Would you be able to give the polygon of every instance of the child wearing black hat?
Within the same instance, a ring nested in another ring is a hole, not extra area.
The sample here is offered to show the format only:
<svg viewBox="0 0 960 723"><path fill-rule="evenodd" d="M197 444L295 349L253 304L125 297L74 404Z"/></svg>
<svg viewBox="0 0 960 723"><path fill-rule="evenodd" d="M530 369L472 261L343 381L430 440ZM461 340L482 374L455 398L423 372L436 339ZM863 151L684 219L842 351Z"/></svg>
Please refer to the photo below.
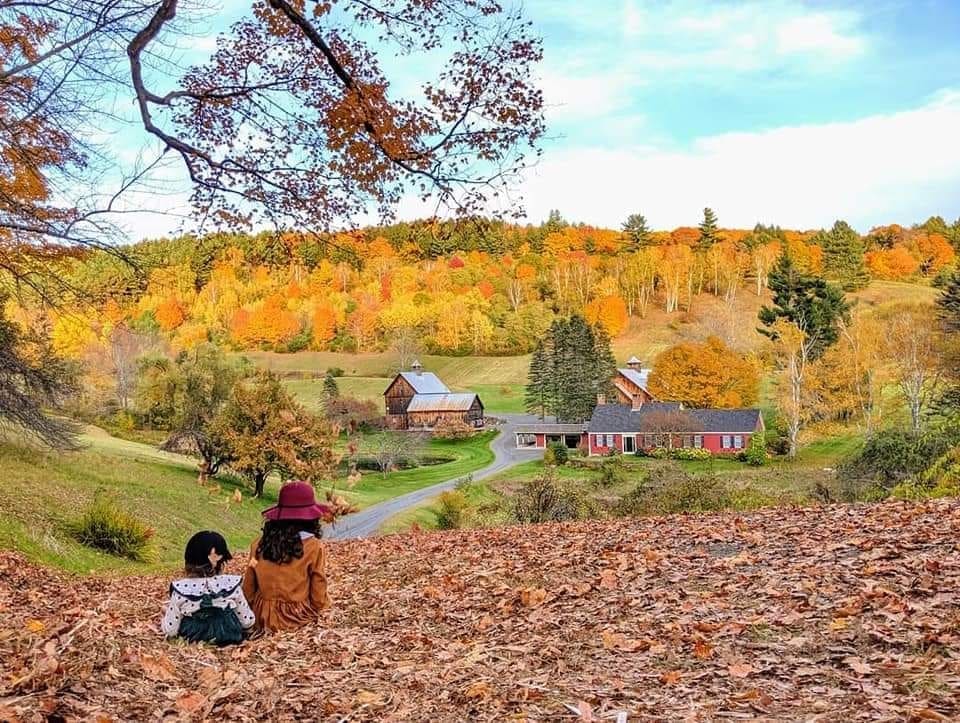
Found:
<svg viewBox="0 0 960 723"><path fill-rule="evenodd" d="M179 636L194 642L205 641L221 646L242 642L244 632L255 625L255 617L242 591L240 575L221 574L223 565L232 558L225 540L219 533L209 531L197 532L188 542L184 554L186 577L171 583L169 600L161 624L162 631L168 637Z"/></svg>

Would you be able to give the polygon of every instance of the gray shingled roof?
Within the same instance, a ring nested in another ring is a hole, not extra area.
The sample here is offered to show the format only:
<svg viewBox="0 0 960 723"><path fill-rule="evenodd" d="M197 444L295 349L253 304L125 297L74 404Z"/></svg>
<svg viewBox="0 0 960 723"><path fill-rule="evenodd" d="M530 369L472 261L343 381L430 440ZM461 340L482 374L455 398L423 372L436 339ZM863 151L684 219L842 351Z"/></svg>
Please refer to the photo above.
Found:
<svg viewBox="0 0 960 723"><path fill-rule="evenodd" d="M657 419L652 416L657 413L668 413L681 415L685 418L684 422L679 422L677 432L694 433L749 433L754 431L759 423L760 411L756 409L682 409L678 403L662 403L650 402L635 411L628 405L613 404L597 405L588 426L588 433L629 433L662 432L661 424L658 420L655 430L650 425Z"/></svg>
<svg viewBox="0 0 960 723"><path fill-rule="evenodd" d="M749 433L755 431L760 422L761 414L759 409L691 409L686 411L698 420L701 427L700 431L716 433Z"/></svg>
<svg viewBox="0 0 960 723"><path fill-rule="evenodd" d="M413 388L417 394L445 394L451 391L436 375L430 372L401 372L400 376L404 378Z"/></svg>
<svg viewBox="0 0 960 723"><path fill-rule="evenodd" d="M448 393L446 394L417 394L413 396L407 408L407 412L429 412L468 411L478 396L474 393Z"/></svg>

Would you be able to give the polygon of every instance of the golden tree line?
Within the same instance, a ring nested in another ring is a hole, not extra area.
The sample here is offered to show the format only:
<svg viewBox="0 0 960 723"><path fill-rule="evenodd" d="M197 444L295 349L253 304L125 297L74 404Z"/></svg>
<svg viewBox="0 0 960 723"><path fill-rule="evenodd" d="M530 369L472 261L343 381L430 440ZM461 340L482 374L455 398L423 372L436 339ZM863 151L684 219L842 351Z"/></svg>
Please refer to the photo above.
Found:
<svg viewBox="0 0 960 723"><path fill-rule="evenodd" d="M798 268L809 274L825 274L822 250L812 233L783 232L773 241L742 230L719 230L715 242L703 245L697 228L680 228L670 232L652 232L651 241L639 247L618 231L571 225L537 234L519 227L511 250L454 252L440 257L425 256L422 246L373 233L338 234L319 258L303 252L304 237L289 233L278 240L283 252L270 257L227 243L202 267L187 253L157 254L167 243L189 249L189 239L150 242L151 253L166 260L146 264L141 284L111 286L112 275L101 268L102 253L59 263L70 277L105 277L96 281L106 302L94 310L80 306L50 312L55 349L68 356L79 357L97 345L103 346L118 325L144 332L158 332L177 352L210 340L236 349L376 351L400 344L443 354L512 354L528 352L555 315L583 314L589 321L602 324L612 338L626 332L632 318L643 318L655 305L667 312L691 311L703 293L732 302L739 293L763 295L771 268L783 253L788 253ZM938 234L902 230L864 254L870 269L878 255L897 255L907 244L925 254L913 273L932 276L954 262L953 248Z"/></svg>

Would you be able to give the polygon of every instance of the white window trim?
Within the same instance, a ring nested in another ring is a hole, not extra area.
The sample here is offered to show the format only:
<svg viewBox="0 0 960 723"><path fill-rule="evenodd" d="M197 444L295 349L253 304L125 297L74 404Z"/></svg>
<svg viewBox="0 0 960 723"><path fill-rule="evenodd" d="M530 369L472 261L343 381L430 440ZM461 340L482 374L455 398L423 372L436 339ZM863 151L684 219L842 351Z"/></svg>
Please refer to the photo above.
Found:
<svg viewBox="0 0 960 723"><path fill-rule="evenodd" d="M610 433L606 433L606 444L602 446L609 448L613 448L615 444L614 434Z"/></svg>

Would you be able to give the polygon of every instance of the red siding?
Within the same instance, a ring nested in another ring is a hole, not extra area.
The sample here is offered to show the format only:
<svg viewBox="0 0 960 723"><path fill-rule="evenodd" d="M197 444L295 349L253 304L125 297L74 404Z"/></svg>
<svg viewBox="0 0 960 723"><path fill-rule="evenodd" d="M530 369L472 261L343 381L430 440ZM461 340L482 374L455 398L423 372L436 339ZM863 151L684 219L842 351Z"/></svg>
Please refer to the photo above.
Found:
<svg viewBox="0 0 960 723"><path fill-rule="evenodd" d="M740 434L743 443L742 447L726 449L722 449L722 438L726 435L711 433L703 433L703 448L708 449L711 453L720 455L725 454L731 455L737 454L746 448L752 433L744 433ZM604 455L610 452L610 448L605 445L606 435L598 435L591 432L588 436L590 455ZM613 434L614 447L618 452L623 452L623 434ZM675 435L673 442L674 448L682 446L684 436L696 436L691 434L689 435ZM637 434L637 448L643 446L643 435ZM737 435L728 435L732 444ZM601 444L595 443L599 437ZM654 435L648 435L651 439Z"/></svg>
<svg viewBox="0 0 960 723"><path fill-rule="evenodd" d="M536 436L536 448L546 448L546 435L538 433Z"/></svg>
<svg viewBox="0 0 960 723"><path fill-rule="evenodd" d="M611 452L611 447L606 446L606 435L599 436L592 434L589 435L590 451L590 455L603 455ZM621 434L613 434L613 448L620 452L623 450L623 440ZM601 445L596 443L597 439L601 439Z"/></svg>

